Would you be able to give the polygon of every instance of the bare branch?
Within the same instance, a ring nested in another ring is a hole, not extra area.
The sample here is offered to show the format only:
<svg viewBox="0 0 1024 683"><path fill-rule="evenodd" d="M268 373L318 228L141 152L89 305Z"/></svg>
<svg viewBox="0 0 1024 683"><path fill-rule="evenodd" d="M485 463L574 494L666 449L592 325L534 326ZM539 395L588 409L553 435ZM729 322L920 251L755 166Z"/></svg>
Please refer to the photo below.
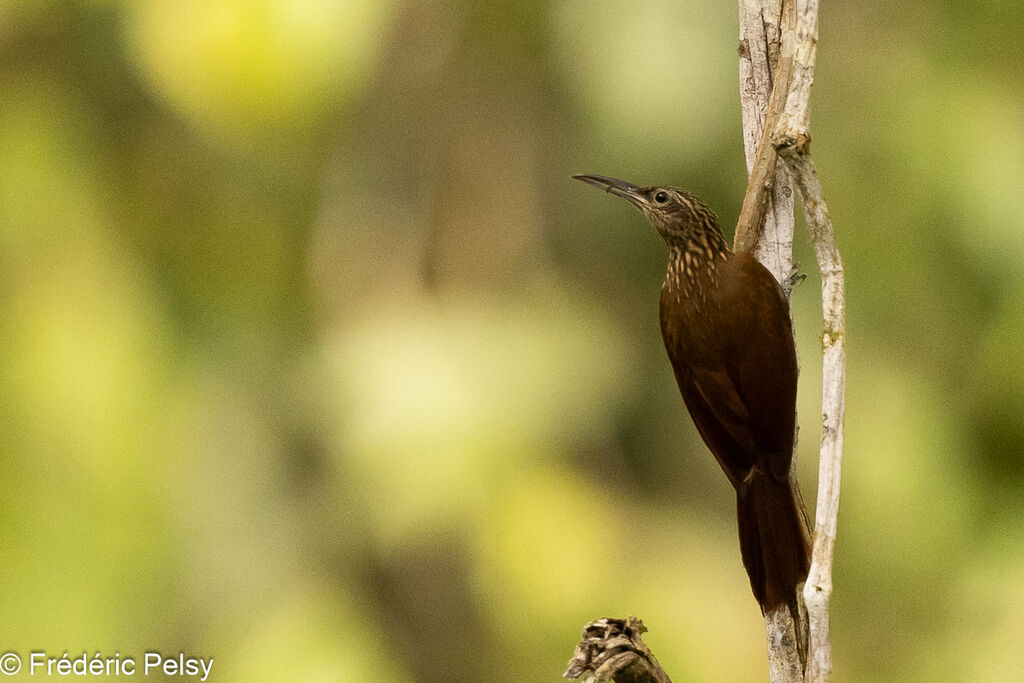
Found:
<svg viewBox="0 0 1024 683"><path fill-rule="evenodd" d="M794 63L794 75L785 111L772 134L772 143L792 173L803 200L805 219L811 234L822 279L823 337L822 434L820 448L818 498L816 508L814 542L811 567L803 592L808 614L811 651L807 678L816 683L830 680L832 667L829 625L829 605L832 589L832 568L840 489L845 398L845 287L842 261L835 242L833 227L809 150L809 99L816 58L818 0L797 0L797 20L793 32L783 37L784 53L790 53Z"/></svg>
<svg viewBox="0 0 1024 683"><path fill-rule="evenodd" d="M784 107L792 72L792 60L782 52L780 41L782 32L795 21L791 3L778 0L740 0L740 95L743 118L744 142L749 179L734 238L734 251L752 252L788 288L787 278L792 270L793 200L786 169L777 163L777 157L769 139L770 132L774 130Z"/></svg>
<svg viewBox="0 0 1024 683"><path fill-rule="evenodd" d="M783 113L793 69L791 54L782 44L782 34L792 31L795 21L793 0L740 0L740 98L743 117L744 144L749 175L744 201L734 239L734 251L751 251L783 285L788 295L792 285L793 199L787 170L778 160L770 135ZM787 607L765 614L765 625L769 654L769 672L771 680L776 683L802 681L807 651L806 623L802 623L799 634ZM796 477L795 454L791 477Z"/></svg>
<svg viewBox="0 0 1024 683"><path fill-rule="evenodd" d="M814 545L810 570L803 593L808 615L811 651L808 679L816 682L829 681L831 673L831 651L829 629L829 605L832 589L832 568L838 509L843 445L843 429L845 398L845 310L843 265L834 240L833 227L826 208L812 158L795 147L780 147L780 153L793 172L804 203L805 218L813 238L819 267L822 275L823 335L822 435L820 447L818 496L815 519Z"/></svg>
<svg viewBox="0 0 1024 683"><path fill-rule="evenodd" d="M807 153L810 140L809 132L809 111L810 91L813 80L816 57L817 37L817 18L818 0L796 0L796 14L791 33L787 26L783 51L793 64L793 72L789 92L783 113L773 131L772 137L773 147L793 146Z"/></svg>
<svg viewBox="0 0 1024 683"><path fill-rule="evenodd" d="M804 646L804 656L801 656L801 646L797 637L793 620L787 608L783 607L764 614L766 637L768 642L769 678L773 683L784 682L801 682L804 678L806 646Z"/></svg>

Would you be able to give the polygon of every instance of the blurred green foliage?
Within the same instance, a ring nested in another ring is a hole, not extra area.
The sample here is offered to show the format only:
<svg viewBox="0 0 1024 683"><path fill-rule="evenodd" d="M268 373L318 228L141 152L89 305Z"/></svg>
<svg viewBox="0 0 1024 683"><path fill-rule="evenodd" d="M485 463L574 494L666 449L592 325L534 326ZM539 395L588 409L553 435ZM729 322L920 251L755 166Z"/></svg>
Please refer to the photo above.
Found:
<svg viewBox="0 0 1024 683"><path fill-rule="evenodd" d="M215 657L214 680L555 681L588 619L636 613L647 621L651 646L676 681L758 680L766 671L761 621L739 561L731 490L686 418L659 339L655 304L665 258L663 246L635 213L568 180L575 172L685 185L734 223L744 185L737 98L735 8L700 2L415 2L368 0L16 0L0 6L0 478L1 650L135 654L150 648ZM1015 196L1024 180L1024 104L1014 49L1023 6L1002 2L914 3L895 16L890 3L830 4L823 9L813 118L814 150L847 265L849 354L846 455L832 620L837 681L1014 680L1024 671L1024 526L1020 504L1024 482L1024 207ZM812 276L793 295L801 355L801 480L813 501L819 388L818 300L813 254L803 238L797 255Z"/></svg>

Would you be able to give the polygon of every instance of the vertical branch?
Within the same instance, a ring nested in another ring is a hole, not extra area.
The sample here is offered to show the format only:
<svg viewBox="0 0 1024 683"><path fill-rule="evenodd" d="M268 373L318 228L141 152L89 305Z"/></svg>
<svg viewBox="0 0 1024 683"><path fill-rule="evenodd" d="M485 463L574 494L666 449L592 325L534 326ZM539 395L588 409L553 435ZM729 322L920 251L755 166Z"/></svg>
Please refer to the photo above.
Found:
<svg viewBox="0 0 1024 683"><path fill-rule="evenodd" d="M810 571L804 587L804 595L810 631L809 681L828 681L831 673L831 653L829 623L829 603L832 590L832 568L840 488L845 398L845 310L843 265L834 240L833 226L828 215L812 159L807 154L780 148L783 157L793 172L804 203L806 220L814 241L816 256L822 276L823 336L822 432L819 459L819 484L815 520L814 543Z"/></svg>
<svg viewBox="0 0 1024 683"><path fill-rule="evenodd" d="M777 155L769 140L769 133L775 128L784 108L792 73L792 60L781 51L781 36L787 23L791 25L794 19L791 4L776 0L740 0L740 96L743 119L743 137L749 180L734 239L734 251L752 252L788 289L787 279L792 269L793 199L786 168L777 163Z"/></svg>
<svg viewBox="0 0 1024 683"><path fill-rule="evenodd" d="M829 603L832 590L832 568L840 489L845 397L845 302L843 265L834 237L834 231L809 149L809 99L816 58L818 0L796 0L797 14L795 27L783 40L783 50L791 55L794 63L794 73L785 110L771 136L773 145L792 173L803 200L805 219L811 234L822 279L823 335L822 435L820 449L818 498L816 507L814 545L810 570L804 589L810 633L809 681L829 681L832 669L829 624Z"/></svg>
<svg viewBox="0 0 1024 683"><path fill-rule="evenodd" d="M792 52L786 50L782 40L783 33L791 33L795 23L793 0L739 0L740 34L740 98L743 117L743 138L749 178L734 239L734 250L752 252L759 261L767 267L789 292L794 228L793 199L787 169L781 164L769 137L783 115L793 73ZM807 651L807 634L802 627L799 632L787 608L765 613L765 625L768 647L770 679L776 683L803 680ZM795 478L795 459L791 474Z"/></svg>

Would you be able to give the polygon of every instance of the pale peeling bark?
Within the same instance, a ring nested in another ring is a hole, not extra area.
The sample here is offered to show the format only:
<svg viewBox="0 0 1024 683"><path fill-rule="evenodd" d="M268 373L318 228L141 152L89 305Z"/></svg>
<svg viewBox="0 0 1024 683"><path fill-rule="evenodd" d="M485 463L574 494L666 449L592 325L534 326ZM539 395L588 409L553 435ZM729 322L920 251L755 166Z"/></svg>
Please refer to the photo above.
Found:
<svg viewBox="0 0 1024 683"><path fill-rule="evenodd" d="M832 588L832 567L838 509L842 454L845 389L845 310L843 266L809 148L809 103L816 56L818 0L740 0L741 51L740 75L745 147L750 180L736 239L737 248L757 245L753 253L784 283L792 268L792 193L781 167L767 180L758 164L774 164L762 141L770 136L771 146L785 162L801 194L807 224L811 234L822 279L823 324L823 418L819 468L819 484L811 568L803 591L810 639L806 675L807 681L829 681L832 669L829 630L829 604ZM788 615L770 614L766 616L771 678L775 682L800 680L796 656L790 644ZM772 194L765 213L765 231L760 240L750 239L750 219L756 217L759 193L771 186ZM772 69L772 38L781 37L779 58ZM787 83L785 105L777 109L780 89L784 78ZM776 76L775 84L766 81L766 77Z"/></svg>
<svg viewBox="0 0 1024 683"><path fill-rule="evenodd" d="M845 305L843 264L835 242L833 227L809 150L809 104L816 57L818 0L786 0L787 5L792 1L795 13L793 22L784 22L780 62L792 63L792 74L785 106L771 134L772 144L791 172L802 197L806 222L810 231L822 277L823 339L822 431L819 460L819 481L811 568L803 591L810 637L810 647L806 675L807 680L817 682L830 680L832 668L829 626L829 605L832 589L832 566L837 524L843 444L843 429L845 398Z"/></svg>
<svg viewBox="0 0 1024 683"><path fill-rule="evenodd" d="M842 259L836 245L833 227L809 150L809 99L816 58L818 0L796 0L796 24L792 33L784 38L785 49L791 52L794 64L794 74L785 111L772 135L772 143L793 174L803 201L805 219L813 241L822 281L823 335L822 433L820 446L819 483L815 520L814 544L810 572L803 592L808 614L811 649L806 679L816 682L830 680L832 668L829 626L829 602L831 597L833 553L836 535L842 461L845 400L845 291Z"/></svg>
<svg viewBox="0 0 1024 683"><path fill-rule="evenodd" d="M844 280L842 261L834 241L834 233L811 157L792 148L779 148L782 156L793 171L804 205L806 221L813 236L817 260L822 274L823 344L822 426L819 461L819 483L811 567L803 592L808 617L810 644L807 679L816 682L830 680L832 667L829 627L829 605L832 589L832 564L837 522L843 443L843 429L845 398L845 321Z"/></svg>
<svg viewBox="0 0 1024 683"><path fill-rule="evenodd" d="M792 271L792 248L794 228L793 209L793 194L786 168L780 163L768 137L782 114L792 70L791 60L782 57L780 40L786 21L792 22L792 13L787 17L782 16L782 0L740 0L740 96L743 125L743 138L749 181L734 239L734 251L749 251L772 272L788 291L790 286L787 280Z"/></svg>
<svg viewBox="0 0 1024 683"><path fill-rule="evenodd" d="M793 269L792 247L794 230L793 193L787 168L779 162L769 136L783 115L793 71L791 55L782 46L782 34L791 31L795 21L792 3L775 0L739 0L740 34L740 98L743 117L743 136L749 179L734 240L734 250L750 252L772 272L789 294ZM799 631L786 607L764 614L770 677L773 682L801 681L804 675L808 639L805 627ZM795 459L790 476L796 477Z"/></svg>

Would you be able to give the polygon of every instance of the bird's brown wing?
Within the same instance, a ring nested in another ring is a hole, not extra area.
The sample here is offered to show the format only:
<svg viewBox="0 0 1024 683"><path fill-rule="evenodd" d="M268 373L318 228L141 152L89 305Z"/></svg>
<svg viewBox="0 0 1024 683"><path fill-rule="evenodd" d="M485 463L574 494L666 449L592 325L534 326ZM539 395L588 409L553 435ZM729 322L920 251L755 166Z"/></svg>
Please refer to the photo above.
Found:
<svg viewBox="0 0 1024 683"><path fill-rule="evenodd" d="M717 320L720 327L712 334L699 318L704 316L697 308L672 308L668 292L662 292L662 330L667 350L686 406L701 436L735 486L744 480L754 465L780 479L786 478L790 466L794 427L793 410L796 394L796 363L787 303L774 277L748 254L735 254L724 267L741 271L734 276L728 272L722 272L723 281L744 283L744 288L720 289L706 305L726 314ZM686 326L689 334L682 334L681 326ZM683 347L682 339L688 340L687 348Z"/></svg>
<svg viewBox="0 0 1024 683"><path fill-rule="evenodd" d="M677 380L687 409L699 433L733 484L738 487L756 463L755 455L758 451L750 429L750 416L727 372L690 365L683 378L677 371Z"/></svg>
<svg viewBox="0 0 1024 683"><path fill-rule="evenodd" d="M720 293L722 308L736 312L728 318L735 328L728 338L745 341L727 351L727 371L751 417L749 431L768 471L779 480L788 477L791 462L795 432L795 407L797 395L797 361L788 303L781 287L768 270L749 254L739 253L729 258L726 268L740 271L741 277L730 277L728 272L723 273L723 282L744 283L743 289L723 287Z"/></svg>

